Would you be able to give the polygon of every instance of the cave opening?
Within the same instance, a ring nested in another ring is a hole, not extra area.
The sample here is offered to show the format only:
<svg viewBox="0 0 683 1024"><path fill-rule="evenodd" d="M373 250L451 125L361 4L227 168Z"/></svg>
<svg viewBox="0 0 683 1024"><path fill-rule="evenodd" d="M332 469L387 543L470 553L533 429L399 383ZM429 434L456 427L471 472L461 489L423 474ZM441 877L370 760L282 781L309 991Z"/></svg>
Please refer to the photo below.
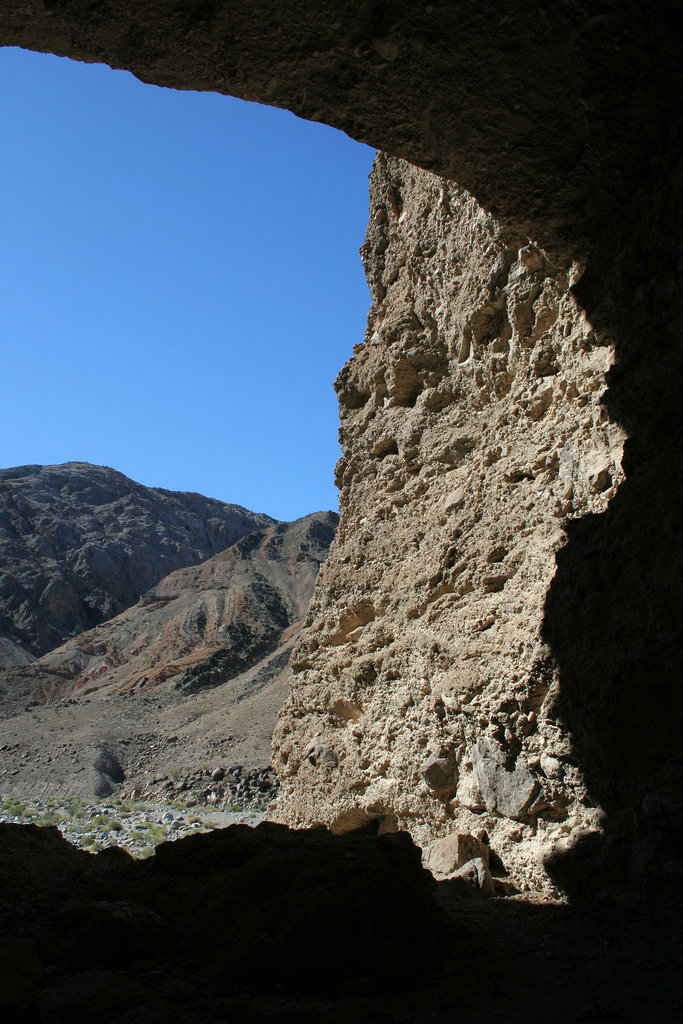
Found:
<svg viewBox="0 0 683 1024"><path fill-rule="evenodd" d="M148 485L204 493L288 520L338 504L332 471L337 456L337 403L331 382L363 334L369 299L358 252L367 222L367 179L374 152L328 126L303 121L288 112L208 92L184 92L143 84L127 72L6 46L0 56L4 95L3 220L2 266L6 289L3 313L7 378L15 383L4 404L5 465L56 464L75 460L111 466Z"/></svg>
<svg viewBox="0 0 683 1024"><path fill-rule="evenodd" d="M369 4L345 34L328 5L309 5L303 24L299 12L255 19L251 9L201 2L171 6L163 49L146 8L110 15L100 33L100 7L66 0L45 6L58 12L46 30L42 8L26 18L25 38L55 39L51 46L81 53L108 52L160 79L200 81L286 103L314 119L330 120L473 189L517 234L549 240L560 254L572 248L588 260L585 276L573 293L595 328L614 338L617 360L607 376L606 408L629 434L623 462L626 481L604 510L577 518L555 564L544 555L538 566L554 573L546 600L524 636L543 639L555 660L558 706L545 718L546 742L556 726L571 735L575 757L556 758L547 741L527 769L559 788L579 767L595 801L606 809L609 828L581 836L576 819L566 818L567 838L557 843L558 877L579 907L510 900L483 905L459 902L450 882L438 886L442 905L450 902L452 943L444 947L436 922L423 929L437 972L445 951L447 966L432 990L399 1007L397 1019L423 1018L426 1004L436 1019L451 1019L454 1004L470 1012L527 1019L667 1019L679 1009L675 964L681 929L670 928L680 901L681 555L680 315L681 163L677 142L681 65L672 28L676 4L665 4L659 17L637 4L561 6L512 4L490 13L477 2L456 5ZM517 742L509 722L478 721L482 705L464 704L461 717L490 732L467 771L501 794L512 782L502 746ZM368 955L350 970L352 1005L334 1007L338 1019L356 1019L366 1008L391 1017L397 1006L363 1004L373 980L385 1001L386 978L368 976L367 963L375 964L372 933ZM513 465L504 486L531 487L534 472L553 475L568 464L559 455L541 466ZM320 955L335 963L334 937L347 933L316 918L306 923ZM398 453L372 462L388 484L401 483L395 460L404 451L419 470L417 444L402 438ZM181 877L213 870L217 859L207 842L179 865ZM510 586L507 574L465 580L471 594L480 586L489 602ZM336 755L327 735L315 738L312 768L333 771ZM306 973L311 963L297 962L298 937L290 934L287 982ZM488 616L473 620L473 643L487 643L495 622ZM437 587L451 587L452 548L444 546ZM365 406L364 381L350 380L348 410ZM516 717L517 740L537 731L537 714ZM540 404L528 403L533 424L549 410L547 384L541 383ZM387 765L371 763L376 791L391 785ZM443 496L444 513L463 508L462 486ZM608 476L587 466L586 480L600 495ZM491 473L504 469L502 445L489 446ZM513 849L521 847L522 829L500 820ZM287 868L271 871L275 911ZM410 695L394 712L394 722L413 714L415 699ZM424 764L420 785L451 765ZM541 348L536 365L541 375L557 366ZM361 697L379 674L371 654L373 679L355 679ZM491 537L490 564L498 564L499 543L514 537ZM221 923L232 920L228 898L216 902ZM399 656L383 675L392 684L401 678ZM547 667L536 665L538 692L545 692ZM225 940L222 963L227 975L235 961ZM333 901L348 876L335 874L331 885ZM249 863L243 844L235 843L234 862ZM216 67L210 59L219 43L228 57ZM467 367L476 324L461 350ZM528 781L525 767L516 780L524 800ZM446 702L437 694L434 705L443 721ZM399 561L403 553L392 543L388 561ZM412 531L418 550L429 531ZM403 889L386 905L403 908ZM387 686L379 721L395 691ZM360 460L343 468L352 481ZM322 828L309 842L327 841ZM63 24L73 33L64 44ZM366 906L379 905L372 891Z"/></svg>

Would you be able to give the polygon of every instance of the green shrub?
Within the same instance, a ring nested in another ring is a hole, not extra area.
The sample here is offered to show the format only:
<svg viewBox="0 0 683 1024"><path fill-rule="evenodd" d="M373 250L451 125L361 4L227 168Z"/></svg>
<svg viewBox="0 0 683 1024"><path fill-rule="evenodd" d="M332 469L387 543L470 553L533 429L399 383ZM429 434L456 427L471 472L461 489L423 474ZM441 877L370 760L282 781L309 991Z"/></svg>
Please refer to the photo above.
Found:
<svg viewBox="0 0 683 1024"><path fill-rule="evenodd" d="M9 815L20 817L25 817L27 813L27 808L22 802L12 798L5 806L5 812Z"/></svg>
<svg viewBox="0 0 683 1024"><path fill-rule="evenodd" d="M162 826L148 824L144 837L150 845L155 845L166 840L167 836L166 829Z"/></svg>
<svg viewBox="0 0 683 1024"><path fill-rule="evenodd" d="M41 816L35 819L34 823L41 827L56 825L58 820L56 814L48 813Z"/></svg>

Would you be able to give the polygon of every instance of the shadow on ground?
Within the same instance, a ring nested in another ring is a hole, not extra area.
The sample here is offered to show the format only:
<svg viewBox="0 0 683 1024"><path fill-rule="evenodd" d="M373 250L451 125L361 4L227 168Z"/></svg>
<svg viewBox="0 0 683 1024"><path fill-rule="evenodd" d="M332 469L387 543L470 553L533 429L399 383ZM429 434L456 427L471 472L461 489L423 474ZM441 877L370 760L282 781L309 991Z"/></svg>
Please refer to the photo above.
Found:
<svg viewBox="0 0 683 1024"><path fill-rule="evenodd" d="M319 829L297 832L265 822L253 830L242 825L162 845L151 859L137 862L116 847L93 856L69 845L54 828L0 824L0 1006L12 1021L91 1022L94 1013L101 1024L226 1022L317 1022L497 1020L516 1021L664 1021L674 1019L681 944L670 910L654 916L644 909L603 902L586 906L536 905L512 899L485 900L466 896L452 883L436 884L420 864L420 854L406 832L378 837L356 832L337 837Z"/></svg>

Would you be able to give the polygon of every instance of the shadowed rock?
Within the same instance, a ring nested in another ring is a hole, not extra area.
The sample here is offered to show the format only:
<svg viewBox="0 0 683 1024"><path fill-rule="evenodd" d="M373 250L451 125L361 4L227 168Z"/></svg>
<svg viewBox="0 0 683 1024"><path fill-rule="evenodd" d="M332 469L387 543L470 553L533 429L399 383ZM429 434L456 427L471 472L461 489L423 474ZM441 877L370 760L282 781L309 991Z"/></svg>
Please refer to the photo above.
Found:
<svg viewBox="0 0 683 1024"><path fill-rule="evenodd" d="M31 994L17 988L17 998L56 1014L71 1001L83 1011L83 972L122 971L120 989L104 994L103 1019L110 1020L110 1011L140 1001L143 995L133 982L143 962L152 972L169 977L190 970L210 990L247 985L266 991L285 984L292 993L333 992L341 996L364 990L411 989L435 973L444 949L445 919L433 900L435 884L420 862L420 852L405 833L381 837L355 833L339 838L323 830L295 831L265 822L258 827L236 826L162 845L151 860L136 862L116 847L93 857L68 845L54 828L0 825L0 868L4 882L0 899L0 921L13 949L33 940L32 955L38 982ZM39 965L52 970L45 991Z"/></svg>

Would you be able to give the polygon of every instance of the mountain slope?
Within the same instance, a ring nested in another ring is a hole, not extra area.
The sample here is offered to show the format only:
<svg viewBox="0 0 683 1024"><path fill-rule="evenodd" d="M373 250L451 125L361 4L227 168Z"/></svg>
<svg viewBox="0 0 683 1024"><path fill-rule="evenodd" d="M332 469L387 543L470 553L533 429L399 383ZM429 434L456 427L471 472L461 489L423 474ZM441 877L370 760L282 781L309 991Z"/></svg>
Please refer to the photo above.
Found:
<svg viewBox="0 0 683 1024"><path fill-rule="evenodd" d="M214 767L216 762L267 765L270 754L270 736L289 685L289 654L300 632L320 565L326 559L338 519L333 512L318 512L291 523L280 523L249 535L201 564L171 573L133 607L27 665L0 670L0 787L25 795L64 794L88 796L107 787L99 766L103 750L121 766L126 788L148 793L171 785L169 780Z"/></svg>
<svg viewBox="0 0 683 1024"><path fill-rule="evenodd" d="M171 571L198 563L223 550L243 536L273 523L273 518L196 494L145 487L110 468L80 462L53 466L28 466L0 471L0 638L9 642L0 646L0 666L22 661L21 650L37 657L128 608Z"/></svg>

